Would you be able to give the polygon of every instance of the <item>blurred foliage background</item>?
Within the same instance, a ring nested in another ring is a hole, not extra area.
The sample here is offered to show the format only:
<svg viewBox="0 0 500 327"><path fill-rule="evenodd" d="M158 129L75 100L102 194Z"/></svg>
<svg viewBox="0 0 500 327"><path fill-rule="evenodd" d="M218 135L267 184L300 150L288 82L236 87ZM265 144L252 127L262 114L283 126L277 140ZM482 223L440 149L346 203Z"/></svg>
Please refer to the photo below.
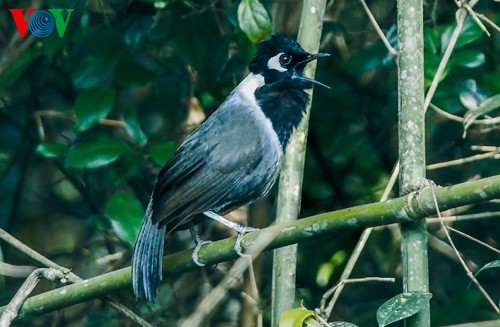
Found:
<svg viewBox="0 0 500 327"><path fill-rule="evenodd" d="M129 265L132 248L156 174L188 132L209 116L247 73L247 65L256 51L256 42L275 30L296 36L301 7L301 1L237 1L95 0L81 1L57 0L37 1L0 0L0 227L51 259L86 278ZM397 79L395 61L379 39L360 2L340 0L328 2L320 51L332 54L318 63L317 79L333 88L315 90L309 134L302 206L302 217L379 200L397 158ZM500 94L499 33L494 31L489 38L469 17L432 103L456 117L471 115L484 101ZM400 292L399 229L395 226L378 229L372 236L352 277L375 276L398 278L395 284L377 283L347 285L333 313L332 319L353 322L360 326L375 326L375 310L386 300ZM497 318L482 295L473 286L444 241L444 235L438 224L429 224L432 325L438 326ZM303 299L305 307L316 308L324 292L336 282L360 234L350 233L299 244L297 306ZM471 124L464 137L464 124L430 109L426 115L428 164L444 162L498 150L500 139L498 124ZM197 301L215 286L230 263L193 272L167 280L155 305L135 302L128 289L120 294L123 301L159 325L171 326L195 310ZM426 1L425 54L426 88L430 84L454 27L456 6L452 1ZM17 324L35 326L112 326L133 324L98 299ZM8 8L74 8L64 36L35 37L29 34L21 39ZM429 177L439 185L449 185L500 173L500 164L493 157L427 171ZM0 259L14 266L13 278L0 275L0 306L8 303L36 262L2 242ZM249 314L240 291L231 292L206 326L252 326L244 316ZM453 226L498 248L500 228L497 217L452 222ZM271 253L264 253L254 267L260 294L259 306L264 311L264 325L269 325ZM390 41L396 38L396 1L366 1ZM499 256L462 236L453 237L473 271ZM253 205L248 212L249 225L261 228L272 223L274 196ZM479 280L496 302L500 296L498 271L484 271ZM167 240L167 254L193 246L189 234L182 230ZM446 215L499 212L499 201L451 210ZM475 9L499 24L499 3L481 0ZM201 227L207 240L231 236L226 228L208 222ZM36 288L36 293L55 287L46 281ZM246 215L236 211L232 218L241 219ZM491 107L487 115L496 116Z"/></svg>

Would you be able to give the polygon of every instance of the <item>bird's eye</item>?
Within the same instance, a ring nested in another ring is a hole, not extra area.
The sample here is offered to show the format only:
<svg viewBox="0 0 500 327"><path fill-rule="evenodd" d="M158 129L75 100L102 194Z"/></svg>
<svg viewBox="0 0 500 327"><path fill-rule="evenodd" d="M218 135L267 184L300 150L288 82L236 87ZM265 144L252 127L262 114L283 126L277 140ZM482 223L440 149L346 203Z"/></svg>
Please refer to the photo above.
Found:
<svg viewBox="0 0 500 327"><path fill-rule="evenodd" d="M283 54L279 56L279 61L282 66L287 66L292 60L292 56L287 54Z"/></svg>

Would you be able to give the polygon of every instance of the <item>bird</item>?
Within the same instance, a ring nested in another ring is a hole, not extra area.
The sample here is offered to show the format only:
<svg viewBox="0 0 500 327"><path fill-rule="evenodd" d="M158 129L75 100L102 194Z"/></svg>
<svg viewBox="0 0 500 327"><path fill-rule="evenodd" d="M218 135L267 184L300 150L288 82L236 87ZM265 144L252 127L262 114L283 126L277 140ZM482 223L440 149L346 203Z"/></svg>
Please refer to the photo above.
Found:
<svg viewBox="0 0 500 327"><path fill-rule="evenodd" d="M310 54L298 43L289 36L281 33L275 33L260 43L256 54L249 64L249 73L227 97L217 110L187 137L160 171L144 215L144 219L135 244L132 259L132 289L136 298L144 298L149 302L154 302L162 279L162 262L165 235L184 226L188 226L196 246L192 256L196 264L203 265L198 258L198 251L205 243L196 233L192 223L203 218L211 218L228 226L238 233L235 249L241 256L241 240L243 235L257 229L239 225L220 216L267 195L278 178L286 149L293 131L303 119L310 97L306 90L312 89L314 85L327 86L304 75L304 69L307 63L330 55L325 53Z"/></svg>

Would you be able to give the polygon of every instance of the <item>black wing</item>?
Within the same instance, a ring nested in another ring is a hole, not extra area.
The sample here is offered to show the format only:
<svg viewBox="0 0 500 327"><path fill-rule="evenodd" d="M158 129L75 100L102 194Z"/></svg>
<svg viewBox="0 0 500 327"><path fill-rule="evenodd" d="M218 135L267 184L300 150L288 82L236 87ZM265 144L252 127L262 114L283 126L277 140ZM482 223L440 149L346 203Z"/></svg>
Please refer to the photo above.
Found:
<svg viewBox="0 0 500 327"><path fill-rule="evenodd" d="M262 158L262 137L258 123L251 111L254 108L230 108L223 104L208 120L191 134L175 153L173 157L160 172L153 196L153 212L152 219L153 223L167 224L171 226L169 230L187 222L192 216L209 210L216 211L223 208L230 208L233 201L241 204L241 199L235 199L231 191L238 187L245 176L254 169Z"/></svg>

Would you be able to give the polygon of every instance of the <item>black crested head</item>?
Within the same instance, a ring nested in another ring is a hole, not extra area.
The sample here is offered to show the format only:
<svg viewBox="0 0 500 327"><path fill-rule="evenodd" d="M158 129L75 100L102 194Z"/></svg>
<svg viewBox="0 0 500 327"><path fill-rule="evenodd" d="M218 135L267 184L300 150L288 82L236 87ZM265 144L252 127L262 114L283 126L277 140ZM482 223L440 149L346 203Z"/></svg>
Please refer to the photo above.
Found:
<svg viewBox="0 0 500 327"><path fill-rule="evenodd" d="M250 71L255 74L261 73L268 69L268 63L270 59L281 53L289 56L290 62L285 62L288 66L292 66L293 61L299 62L307 58L309 53L304 50L300 44L287 35L280 33L274 33L271 37L261 42L260 42L258 51L255 57L249 65Z"/></svg>
<svg viewBox="0 0 500 327"><path fill-rule="evenodd" d="M315 84L326 86L316 81L305 77L304 70L306 64L321 57L328 56L328 54L311 54L304 50L300 44L287 35L280 33L274 33L271 37L261 42L257 53L254 59L249 63L249 70L254 74L261 74L264 78L266 84L269 84L284 81L293 81L293 87L299 89L309 89Z"/></svg>
<svg viewBox="0 0 500 327"><path fill-rule="evenodd" d="M319 82L304 76L304 69L307 63L321 57L328 56L328 54L311 54L304 50L298 43L288 36L280 33L275 33L268 39L261 42L257 54L249 66L251 73L263 75L265 83L255 91L255 97L266 117L270 120L284 150L288 143L291 134L301 121L310 99L305 90L312 88L314 84L325 86Z"/></svg>

